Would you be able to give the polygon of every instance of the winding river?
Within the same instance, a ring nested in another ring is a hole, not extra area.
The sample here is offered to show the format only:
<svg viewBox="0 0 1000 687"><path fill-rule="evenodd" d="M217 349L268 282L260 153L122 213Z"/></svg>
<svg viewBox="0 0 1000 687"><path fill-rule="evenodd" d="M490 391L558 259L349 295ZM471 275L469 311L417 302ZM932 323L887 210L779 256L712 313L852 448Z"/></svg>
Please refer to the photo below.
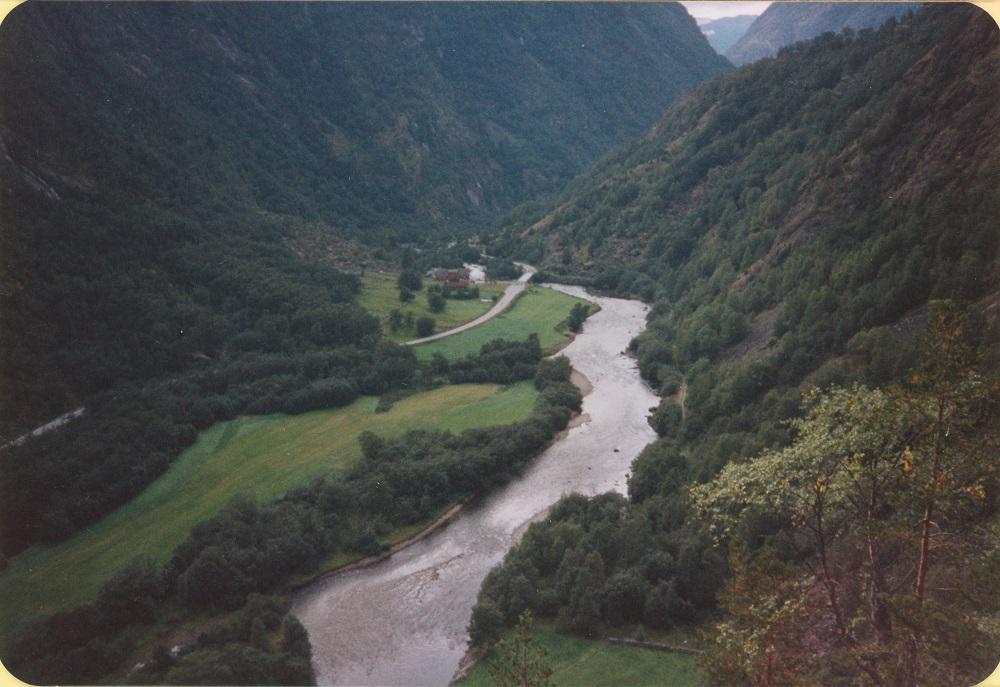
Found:
<svg viewBox="0 0 1000 687"><path fill-rule="evenodd" d="M540 455L518 479L464 510L445 527L374 566L320 580L297 594L291 611L302 621L311 638L317 682L321 685L447 685L467 648L466 628L482 579L503 557L531 521L543 517L548 508L563 495L574 492L590 495L610 490L625 491L630 462L656 436L644 419L659 400L640 379L635 362L623 353L631 339L645 327L646 306L637 301L590 296L580 287L552 286L561 291L597 302L603 310L587 320L583 330L562 352L592 385L575 426Z"/></svg>

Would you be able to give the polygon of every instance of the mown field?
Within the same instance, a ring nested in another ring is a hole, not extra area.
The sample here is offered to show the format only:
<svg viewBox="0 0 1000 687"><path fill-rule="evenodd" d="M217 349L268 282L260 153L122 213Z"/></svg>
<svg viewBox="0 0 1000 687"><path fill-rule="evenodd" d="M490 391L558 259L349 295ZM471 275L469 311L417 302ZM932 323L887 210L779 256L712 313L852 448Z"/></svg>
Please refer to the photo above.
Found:
<svg viewBox="0 0 1000 687"><path fill-rule="evenodd" d="M627 687L696 687L700 684L700 673L693 656L683 654L612 644L605 641L595 641L563 635L537 626L533 630L533 637L548 653L543 662L554 670L551 680L555 687L602 687L612 685ZM476 665L465 678L458 683L458 687L493 687L489 674L489 656Z"/></svg>
<svg viewBox="0 0 1000 687"><path fill-rule="evenodd" d="M405 397L386 412L376 413L377 397L364 397L343 408L317 411L294 416L278 415L246 417L218 424L201 433L196 442L158 479L135 499L76 536L58 545L32 548L13 559L0 578L0 635L9 630L12 622L33 613L50 612L78 605L93 599L103 581L137 555L149 555L162 562L186 538L193 525L217 513L235 494L251 493L261 499L273 498L319 474L346 470L361 456L357 438L366 429L387 437L425 426L458 432L473 427L506 424L528 417L537 394L530 381L504 388L491 384L452 385Z"/></svg>
<svg viewBox="0 0 1000 687"><path fill-rule="evenodd" d="M523 340L531 333L536 333L544 350L548 352L554 350L570 336L566 321L574 304L582 300L548 288L530 286L527 291L504 313L473 329L432 342L415 347L415 353L419 359L430 359L436 352L450 358L455 358L478 352L482 345L494 339Z"/></svg>
<svg viewBox="0 0 1000 687"><path fill-rule="evenodd" d="M500 297L508 282L490 282L478 285L480 289L480 299L446 299L445 311L438 313L431 312L427 306L427 286L434 283L432 279L424 277L424 288L415 293L415 299L408 303L401 303L395 275L376 273L366 273L362 278L363 289L358 298L359 304L380 319L384 336L400 343L418 337L414 325L392 332L388 326L389 312L398 308L403 315L411 314L414 322L422 316L432 317L436 323L435 332L445 331L475 319L489 310L493 305L492 296Z"/></svg>

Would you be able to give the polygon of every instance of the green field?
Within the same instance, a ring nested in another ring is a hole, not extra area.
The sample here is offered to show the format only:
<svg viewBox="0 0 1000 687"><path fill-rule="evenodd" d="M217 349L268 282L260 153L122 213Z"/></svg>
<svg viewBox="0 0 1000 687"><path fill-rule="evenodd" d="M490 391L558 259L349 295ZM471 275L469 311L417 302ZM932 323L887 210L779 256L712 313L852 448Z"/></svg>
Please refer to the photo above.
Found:
<svg viewBox="0 0 1000 687"><path fill-rule="evenodd" d="M684 654L612 644L605 641L594 641L563 635L536 626L532 633L537 642L548 651L544 663L553 669L552 682L556 687L594 687L603 686L630 687L698 687L701 675L693 656ZM492 687L487 657L476 665L465 678L458 683L458 687Z"/></svg>
<svg viewBox="0 0 1000 687"><path fill-rule="evenodd" d="M273 498L319 474L346 470L360 457L357 435L366 430L392 437L414 428L433 427L457 432L473 427L507 424L529 416L537 393L530 381L503 388L496 385L452 385L405 397L385 413L374 413L378 398L364 397L343 408L317 411L294 416L274 415L241 418L210 427L155 481L136 498L69 540L53 546L36 546L13 559L0 578L0 627L4 630L28 614L59 610L92 600L105 579L136 556L144 553L162 561L185 539L193 525L214 515L237 493L252 493L262 499Z"/></svg>
<svg viewBox="0 0 1000 687"><path fill-rule="evenodd" d="M567 340L570 334L565 323L574 304L585 301L548 288L529 287L525 293L504 313L475 328L443 339L418 346L414 349L419 359L430 359L436 352L450 358L461 357L471 353L477 353L483 344L498 338L522 341L531 333L537 333L544 351L550 352Z"/></svg>
<svg viewBox="0 0 1000 687"><path fill-rule="evenodd" d="M366 273L362 278L363 289L358 298L358 303L371 313L379 318L385 336L395 341L400 342L418 338L415 327L403 328L395 332L390 331L388 324L389 313L394 309L398 308L404 316L408 313L412 315L414 321L423 316L432 317L436 322L435 332L439 332L459 326L476 318L488 311L493 305L492 297L501 295L507 286L507 282L490 282L478 285L480 289L480 298L467 300L447 299L445 310L440 313L433 313L427 308L426 287L434 281L425 276L423 289L415 293L415 299L409 303L400 303L399 292L396 282L397 275L377 273Z"/></svg>

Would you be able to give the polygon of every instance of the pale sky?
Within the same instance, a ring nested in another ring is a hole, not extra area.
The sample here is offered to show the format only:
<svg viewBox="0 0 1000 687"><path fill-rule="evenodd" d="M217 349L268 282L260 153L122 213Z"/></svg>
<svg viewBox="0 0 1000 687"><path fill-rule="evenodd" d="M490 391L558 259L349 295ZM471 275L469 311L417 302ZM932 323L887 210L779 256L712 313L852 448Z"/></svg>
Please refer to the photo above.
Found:
<svg viewBox="0 0 1000 687"><path fill-rule="evenodd" d="M744 1L731 2L711 0L696 0L694 1L684 1L680 3L687 9L688 13L697 19L705 19L710 20L724 17L742 15L760 15L772 2Z"/></svg>

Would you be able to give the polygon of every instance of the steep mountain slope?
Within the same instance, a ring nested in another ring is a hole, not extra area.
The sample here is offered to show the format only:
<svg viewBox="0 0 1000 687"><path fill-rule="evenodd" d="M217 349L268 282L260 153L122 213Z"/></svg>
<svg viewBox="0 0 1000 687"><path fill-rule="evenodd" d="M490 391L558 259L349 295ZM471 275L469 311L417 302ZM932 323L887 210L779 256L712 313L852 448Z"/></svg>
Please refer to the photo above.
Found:
<svg viewBox="0 0 1000 687"><path fill-rule="evenodd" d="M281 213L313 214L337 226L436 224L452 226L556 187L610 145L644 129L672 98L725 67L681 7L670 5L614 5L322 4L257 3L198 6L175 4L112 6L49 3L18 8L4 24L3 84L5 93L4 142L25 175L61 194L77 189L107 192L102 182L137 176L128 190L146 195L170 193L184 203L230 203ZM164 189L163 176L176 180L177 188ZM98 147L112 148L101 161ZM19 58L31 45L32 59Z"/></svg>
<svg viewBox="0 0 1000 687"><path fill-rule="evenodd" d="M646 137L605 160L545 210L513 214L506 245L558 272L574 271L602 287L637 294L655 302L650 326L639 342L640 363L648 379L672 394L681 376L689 381L684 424L690 437L759 430L751 414L741 419L729 414L773 389L791 389L831 356L842 355L855 334L893 323L935 298L981 299L1000 285L996 217L1000 207L1000 91L998 33L995 23L980 10L951 6L925 9L911 21L857 38L829 35L795 47L775 61L762 62L709 82L673 106ZM877 351L883 359L900 351Z"/></svg>
<svg viewBox="0 0 1000 687"><path fill-rule="evenodd" d="M889 3L867 2L833 3L805 2L776 2L766 9L730 48L723 52L734 65L742 65L775 55L782 47L813 38L827 32L838 32L846 28L857 30L878 27L891 17L900 17L919 8L919 3Z"/></svg>
<svg viewBox="0 0 1000 687"><path fill-rule="evenodd" d="M193 354L215 355L218 344L256 325L251 311L223 323L237 300L285 302L286 318L296 307L257 274L259 253L284 262L283 273L294 272L295 257L279 243L301 225L375 243L469 227L526 198L551 190L613 144L647 127L666 103L707 76L727 69L681 7L672 5L558 5L322 3L139 3L131 4L28 3L15 9L0 28L0 177L5 196L0 212L3 231L3 350L4 403L0 433L13 433L77 405L85 395L126 379L143 379L186 365ZM237 250L242 261L224 258L235 240L267 243L259 250Z"/></svg>
<svg viewBox="0 0 1000 687"><path fill-rule="evenodd" d="M739 15L709 21L699 25L711 45L718 53L723 55L742 37L757 18L757 15Z"/></svg>
<svg viewBox="0 0 1000 687"><path fill-rule="evenodd" d="M474 642L484 645L527 607L565 633L641 637L681 625L718 624L701 661L710 684L963 685L978 683L999 660L996 448L1000 442L1000 230L1000 29L974 6L929 6L904 23L853 36L829 34L707 83L670 108L647 137L608 157L549 206L520 209L496 249L539 259L557 276L653 300L647 330L632 343L641 372L664 399L648 420L660 436L631 464L627 500L618 494L566 497L485 579L469 628Z"/></svg>

